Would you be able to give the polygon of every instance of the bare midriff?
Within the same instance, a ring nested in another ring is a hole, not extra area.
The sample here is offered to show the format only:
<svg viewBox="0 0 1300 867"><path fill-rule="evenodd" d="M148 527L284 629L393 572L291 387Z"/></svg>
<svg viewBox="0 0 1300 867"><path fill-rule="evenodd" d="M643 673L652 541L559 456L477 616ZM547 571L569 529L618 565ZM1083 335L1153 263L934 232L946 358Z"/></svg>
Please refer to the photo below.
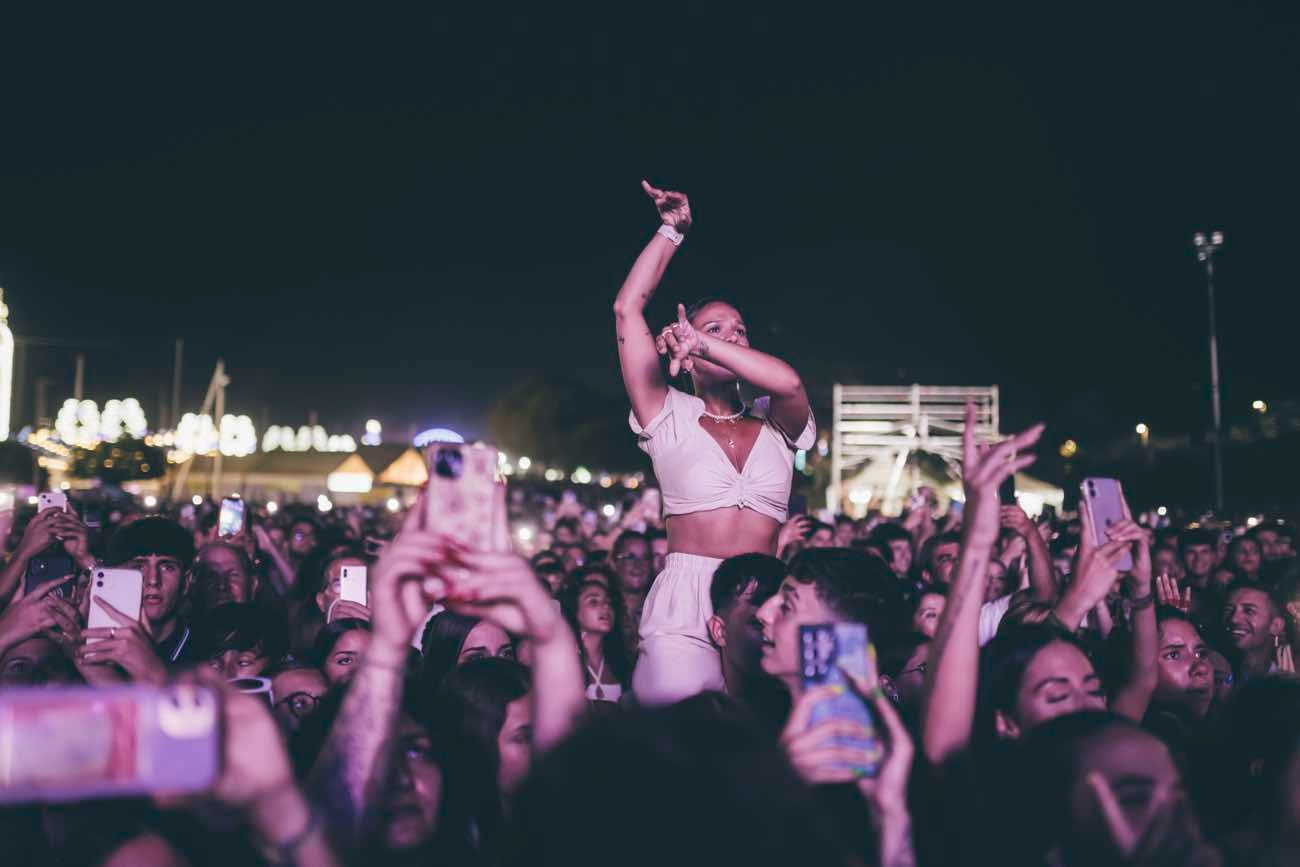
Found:
<svg viewBox="0 0 1300 867"><path fill-rule="evenodd" d="M669 552L689 554L722 559L745 553L760 553L775 555L780 523L773 519L751 509L730 507L667 517L666 523Z"/></svg>

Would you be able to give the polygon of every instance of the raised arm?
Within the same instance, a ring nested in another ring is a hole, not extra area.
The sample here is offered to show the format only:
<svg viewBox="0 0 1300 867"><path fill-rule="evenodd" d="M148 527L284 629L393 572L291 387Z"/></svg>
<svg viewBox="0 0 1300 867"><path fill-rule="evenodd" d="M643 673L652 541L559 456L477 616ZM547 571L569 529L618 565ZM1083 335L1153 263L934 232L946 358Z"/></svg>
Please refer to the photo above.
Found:
<svg viewBox="0 0 1300 867"><path fill-rule="evenodd" d="M1057 600L1058 586L1049 548L1035 525L1018 505L1008 505L1001 508L1002 526L1012 529L1025 541L1028 558L1029 580L1033 601L1051 604Z"/></svg>
<svg viewBox="0 0 1300 867"><path fill-rule="evenodd" d="M651 421L661 410L667 395L667 386L661 370L654 338L645 318L644 312L678 246L663 234L656 233L635 261L615 300L614 309L619 358L623 380L638 422L643 426ZM663 223L677 233L685 234L692 224L689 203L685 194L656 189L643 180L642 187L654 201Z"/></svg>
<svg viewBox="0 0 1300 867"><path fill-rule="evenodd" d="M970 744L976 707L979 652L978 636L979 614L985 591L988 566L998 536L1000 523L998 487L1009 475L1034 463L1033 454L1015 454L1033 447L1044 429L1039 424L991 448L975 444L975 409L968 404L963 435L963 483L966 499L962 546L948 598L931 647L923 721L923 748L930 763L938 765Z"/></svg>
<svg viewBox="0 0 1300 867"><path fill-rule="evenodd" d="M1133 542L1133 568L1126 581L1129 589L1131 605L1131 652L1128 675L1125 682L1117 689L1110 703L1111 710L1136 722L1140 722L1147 710L1158 681L1158 633L1150 553L1150 542L1146 531L1130 520L1116 525L1112 530L1117 540Z"/></svg>
<svg viewBox="0 0 1300 867"><path fill-rule="evenodd" d="M701 321L699 330L687 319L684 306L679 303L677 321L666 327L659 337L663 351L671 356L670 371L680 362L688 369L694 358L702 358L729 370L762 394L771 395L769 418L792 438L797 438L809 420L810 407L803 384L797 372L783 360L740 343L717 338L709 333L709 323Z"/></svg>
<svg viewBox="0 0 1300 867"><path fill-rule="evenodd" d="M347 690L337 718L309 778L310 789L324 805L333 826L354 845L360 837L390 769L392 734L399 714L410 637L429 607L420 588L424 578L432 575L440 539L434 534L417 529L421 508L412 508L402 530L371 570L372 642Z"/></svg>

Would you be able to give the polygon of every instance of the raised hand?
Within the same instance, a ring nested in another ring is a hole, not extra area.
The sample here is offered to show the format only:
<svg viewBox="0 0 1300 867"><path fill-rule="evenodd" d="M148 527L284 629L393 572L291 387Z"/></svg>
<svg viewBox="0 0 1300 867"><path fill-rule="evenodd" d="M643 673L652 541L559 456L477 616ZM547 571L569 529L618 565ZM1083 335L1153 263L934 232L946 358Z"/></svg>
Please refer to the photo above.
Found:
<svg viewBox="0 0 1300 867"><path fill-rule="evenodd" d="M367 621L371 621L371 610L367 606L347 600L337 599L329 607L326 618L326 623L344 619L357 619Z"/></svg>
<svg viewBox="0 0 1300 867"><path fill-rule="evenodd" d="M648 181L644 180L641 183L644 191L652 198L663 223L684 234L690 229L692 218L688 198L684 193L661 190L650 185Z"/></svg>
<svg viewBox="0 0 1300 867"><path fill-rule="evenodd" d="M703 341L687 317L684 306L678 303L677 321L664 327L656 339L656 350L662 355L669 355L669 374L674 377L684 370L688 372L693 369L693 356L700 353Z"/></svg>
<svg viewBox="0 0 1300 867"><path fill-rule="evenodd" d="M62 601L51 595L57 589L66 585L74 577L70 575L43 585L34 592L12 603L0 613L0 652L55 627L59 623L53 610L55 601Z"/></svg>
<svg viewBox="0 0 1300 867"><path fill-rule="evenodd" d="M1156 578L1156 591L1158 604L1170 606L1179 610L1186 614L1190 612L1192 605L1192 586L1188 586L1180 592L1179 583L1177 579L1166 574L1162 574Z"/></svg>
<svg viewBox="0 0 1300 867"><path fill-rule="evenodd" d="M787 546L796 541L801 541L807 538L812 522L811 517L805 514L800 514L790 517L782 526L778 535L777 551L779 555Z"/></svg>
<svg viewBox="0 0 1300 867"><path fill-rule="evenodd" d="M513 635L526 637L538 642L548 641L561 629L568 629L551 596L541 587L527 561L517 555L473 551L449 545L447 560L439 570L447 583L447 596L444 601L448 608L463 615L488 619Z"/></svg>
<svg viewBox="0 0 1300 867"><path fill-rule="evenodd" d="M990 545L996 540L1001 524L1001 508L997 489L1006 478L1034 463L1035 455L1017 453L1033 447L1044 432L1044 424L1037 424L995 445L978 444L976 438L976 411L973 403L967 403L963 433L963 486L966 496L964 519L967 536Z"/></svg>
<svg viewBox="0 0 1300 867"><path fill-rule="evenodd" d="M157 654L151 637L147 631L147 620L133 620L102 599L96 598L92 601L115 622L116 626L81 629L82 647L75 658L78 666L117 664L134 681L162 684L166 678L166 670Z"/></svg>
<svg viewBox="0 0 1300 867"><path fill-rule="evenodd" d="M1276 649L1275 654L1275 660L1278 671L1290 674L1295 674L1296 670L1294 662L1292 648L1289 642L1282 640Z"/></svg>
<svg viewBox="0 0 1300 867"><path fill-rule="evenodd" d="M369 600L373 636L370 655L375 653L377 641L379 647L405 658L407 644L432 607L443 595L446 586L436 575L436 568L441 559L446 537L420 529L420 517L424 512L422 500L407 513L401 530L384 551L369 574L370 582Z"/></svg>
<svg viewBox="0 0 1300 867"><path fill-rule="evenodd" d="M826 684L806 690L795 702L780 738L781 745L789 761L801 778L810 785L852 782L859 778L855 767L869 764L871 760L864 748L837 743L838 738L866 739L872 733L865 725L848 719L828 719L810 727L809 722L813 709L821 702L843 693L846 687L838 684Z"/></svg>

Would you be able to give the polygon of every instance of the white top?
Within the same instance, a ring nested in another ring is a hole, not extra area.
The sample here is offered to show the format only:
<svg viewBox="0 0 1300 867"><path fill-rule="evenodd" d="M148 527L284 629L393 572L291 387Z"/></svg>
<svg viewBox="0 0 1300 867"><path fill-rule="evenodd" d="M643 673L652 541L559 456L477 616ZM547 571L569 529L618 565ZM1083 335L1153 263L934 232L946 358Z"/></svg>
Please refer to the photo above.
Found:
<svg viewBox="0 0 1300 867"><path fill-rule="evenodd" d="M1009 609L1013 596L1007 595L982 605L979 613L978 644L982 647L991 641L996 635L1001 621Z"/></svg>
<svg viewBox="0 0 1300 867"><path fill-rule="evenodd" d="M737 470L718 442L698 424L705 407L701 399L670 387L662 410L643 428L632 412L629 417L630 428L638 435L638 446L650 456L661 488L665 516L693 513L733 507L748 508L781 522L786 521L793 471L793 451L811 448L816 440L816 424L811 412L802 432L794 440L768 418L769 397L756 400L750 414L765 422L741 472Z"/></svg>

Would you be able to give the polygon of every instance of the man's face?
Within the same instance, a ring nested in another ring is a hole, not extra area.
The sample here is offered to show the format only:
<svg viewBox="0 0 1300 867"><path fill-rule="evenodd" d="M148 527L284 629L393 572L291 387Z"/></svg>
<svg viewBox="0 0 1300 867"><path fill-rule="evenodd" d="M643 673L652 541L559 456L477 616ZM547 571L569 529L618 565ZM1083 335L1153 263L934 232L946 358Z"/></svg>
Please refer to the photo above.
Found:
<svg viewBox="0 0 1300 867"><path fill-rule="evenodd" d="M734 670L747 674L757 671L761 661L763 641L762 626L756 618L759 602L754 598L758 582L751 580L727 610L723 619L725 639L722 643L721 652Z"/></svg>
<svg viewBox="0 0 1300 867"><path fill-rule="evenodd" d="M989 602L1002 598L1012 592L1006 567L999 560L990 560L987 572L987 582L984 601Z"/></svg>
<svg viewBox="0 0 1300 867"><path fill-rule="evenodd" d="M924 692L924 684L930 648L930 641L919 645L904 665L898 676L892 680L892 686L900 708L910 713L919 709Z"/></svg>
<svg viewBox="0 0 1300 867"><path fill-rule="evenodd" d="M762 668L767 674L782 679L794 694L798 691L800 666L799 626L835 622L840 619L816 594L814 586L801 584L786 576L777 593L759 607L756 616L762 627Z"/></svg>
<svg viewBox="0 0 1300 867"><path fill-rule="evenodd" d="M314 526L305 522L298 522L292 525L289 537L289 545L291 553L298 557L304 557L316 547L317 538Z"/></svg>
<svg viewBox="0 0 1300 867"><path fill-rule="evenodd" d="M1267 593L1253 588L1239 588L1230 594L1225 602L1223 613L1224 627L1232 644L1241 652L1270 648L1276 635L1280 635L1285 623L1274 609Z"/></svg>
<svg viewBox="0 0 1300 867"><path fill-rule="evenodd" d="M839 521L835 524L834 539L834 543L836 547L842 547L846 548L850 546L854 538L854 524L850 521Z"/></svg>
<svg viewBox="0 0 1300 867"><path fill-rule="evenodd" d="M614 565L620 580L621 589L626 593L639 594L645 592L652 576L652 559L650 550L646 541L642 539L631 539L623 544L614 559Z"/></svg>
<svg viewBox="0 0 1300 867"><path fill-rule="evenodd" d="M1199 719L1205 715L1214 697L1214 685L1213 668L1209 660L1209 648L1203 641L1194 625L1183 620L1169 619L1162 623L1159 630L1158 667L1158 680L1153 699L1160 705L1179 709Z"/></svg>
<svg viewBox="0 0 1300 867"><path fill-rule="evenodd" d="M1258 543L1264 562L1275 562L1284 557L1284 547L1280 542L1280 537L1278 531L1271 529L1261 529L1256 532L1255 538Z"/></svg>
<svg viewBox="0 0 1300 867"><path fill-rule="evenodd" d="M652 563L652 574L657 575L665 569L666 557L668 553L668 539L665 537L657 537L651 541Z"/></svg>
<svg viewBox="0 0 1300 867"><path fill-rule="evenodd" d="M196 577L196 590L205 608L213 608L230 602L243 603L251 601L255 591L255 579L247 573L239 554L224 545L208 547L200 554L195 571Z"/></svg>
<svg viewBox="0 0 1300 867"><path fill-rule="evenodd" d="M905 577L911 568L913 557L913 551L910 541L903 539L893 539L888 542L891 558L891 569L897 577Z"/></svg>
<svg viewBox="0 0 1300 867"><path fill-rule="evenodd" d="M143 584L142 611L154 627L169 623L176 615L185 593L184 566L175 556L160 554L145 554L134 558L122 564L123 568L138 570L142 573Z"/></svg>
<svg viewBox="0 0 1300 867"><path fill-rule="evenodd" d="M1205 543L1196 543L1187 546L1183 551L1183 559L1187 573L1198 580L1207 578L1215 565L1216 555L1212 546Z"/></svg>
<svg viewBox="0 0 1300 867"><path fill-rule="evenodd" d="M944 542L935 546L931 552L929 570L932 582L940 584L950 584L951 576L956 564L960 547L957 542Z"/></svg>
<svg viewBox="0 0 1300 867"><path fill-rule="evenodd" d="M1184 577L1185 572L1176 550L1167 547L1158 549L1152 552L1152 560L1153 572L1156 576L1163 575L1179 580Z"/></svg>

